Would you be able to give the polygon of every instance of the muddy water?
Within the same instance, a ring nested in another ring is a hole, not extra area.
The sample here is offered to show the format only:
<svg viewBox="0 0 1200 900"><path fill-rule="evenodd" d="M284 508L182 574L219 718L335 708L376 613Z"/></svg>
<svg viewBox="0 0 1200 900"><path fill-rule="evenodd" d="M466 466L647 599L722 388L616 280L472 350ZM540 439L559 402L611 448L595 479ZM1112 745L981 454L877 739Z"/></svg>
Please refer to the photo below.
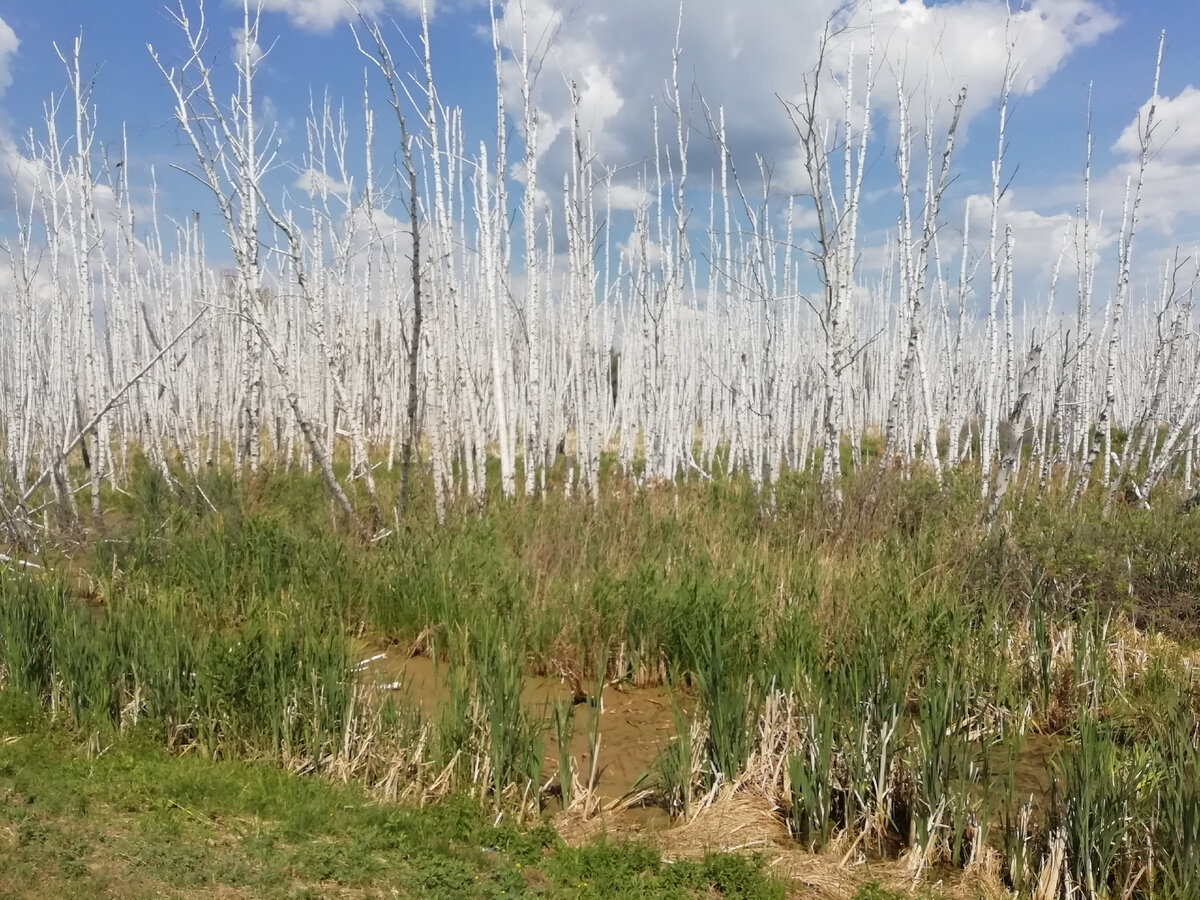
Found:
<svg viewBox="0 0 1200 900"><path fill-rule="evenodd" d="M596 757L596 795L603 801L618 800L628 795L645 779L661 749L670 743L675 734L672 694L664 688L628 689L623 686L607 686L602 694L599 712L599 745ZM381 649L359 647L360 659L386 654L364 665L364 672L379 685L394 689L428 716L448 700L447 667L423 655L407 658L401 648ZM575 759L578 779L585 784L593 767L588 735L589 717L596 709L582 698L576 698L573 686L559 679L528 677L522 696L526 707L549 718L551 703L579 699L573 706L574 724L569 754ZM552 728L545 733L546 758L544 771L553 772L558 768L558 750ZM676 700L685 710L695 706L690 698L680 697Z"/></svg>
<svg viewBox="0 0 1200 900"><path fill-rule="evenodd" d="M694 697L673 695L666 688L636 688L609 685L603 693L599 725L600 743L597 755L596 795L603 802L619 800L639 789L659 753L675 736L673 702L689 712L695 709ZM446 683L447 667L423 655L407 657L403 648L360 645L355 648L361 660L374 657L363 670L376 684L394 689L429 716L449 698ZM1013 799L1019 804L1032 800L1036 811L1045 811L1050 796L1052 757L1064 746L1061 738L1029 734L1023 741L1013 761ZM575 698L571 684L555 678L529 677L522 696L527 708L549 717L551 703ZM593 710L586 701L574 704L574 726L570 749L580 781L586 783L593 764L588 739L589 715ZM990 784L977 786L978 793L988 792L994 812L1004 803L1008 789L1009 761L1003 751L992 752ZM635 825L645 828L669 823L661 809L634 809L623 813L638 819ZM551 727L545 731L545 772L552 773L558 769L558 750Z"/></svg>
<svg viewBox="0 0 1200 900"><path fill-rule="evenodd" d="M1013 764L1014 799L1023 802L1033 798L1035 806L1045 807L1049 800L1053 776L1051 766L1054 757L1065 745L1064 738L1045 735L1026 735ZM1007 774L1004 759L993 765L999 771L994 777L995 789L1002 790Z"/></svg>

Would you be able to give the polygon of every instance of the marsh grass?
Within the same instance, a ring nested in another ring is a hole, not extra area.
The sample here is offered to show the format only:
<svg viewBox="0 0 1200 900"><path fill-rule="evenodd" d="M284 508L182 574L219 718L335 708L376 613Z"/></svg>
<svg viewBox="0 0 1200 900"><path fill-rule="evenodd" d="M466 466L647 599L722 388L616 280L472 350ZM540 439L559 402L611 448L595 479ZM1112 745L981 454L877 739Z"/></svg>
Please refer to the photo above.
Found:
<svg viewBox="0 0 1200 900"><path fill-rule="evenodd" d="M1143 836L1147 836L1148 795L1157 789L1160 771L1154 756L1155 747L1122 747L1104 727L1085 717L1079 723L1076 745L1064 752L1058 762L1058 779L1064 796L1059 822L1067 843L1068 884L1077 885L1090 896L1129 896L1142 874L1147 849Z"/></svg>
<svg viewBox="0 0 1200 900"><path fill-rule="evenodd" d="M748 633L731 628L727 620L732 603L722 609L711 602L697 602L694 612L696 619L692 640L687 649L699 698L707 717L706 761L704 773L706 790L734 779L744 770L749 756L754 723L760 703L761 687L755 680L752 647L747 643Z"/></svg>
<svg viewBox="0 0 1200 900"><path fill-rule="evenodd" d="M821 849L829 842L836 824L833 791L833 772L836 729L839 717L832 715L825 704L818 703L806 716L803 749L790 755L788 763L791 789L790 806L790 825L793 835L805 846L814 851Z"/></svg>
<svg viewBox="0 0 1200 900"><path fill-rule="evenodd" d="M674 818L688 816L692 809L696 789L701 777L703 763L702 756L705 743L704 723L698 718L688 716L677 702L672 705L672 719L675 733L674 738L657 756L653 769L654 784L669 814Z"/></svg>
<svg viewBox="0 0 1200 900"><path fill-rule="evenodd" d="M1156 857L1151 863L1159 873L1167 892L1183 897L1196 893L1200 884L1200 754L1196 724L1192 722L1190 728L1186 711L1176 708L1168 713L1163 730L1162 743L1163 757L1157 796L1152 798L1153 846L1157 848Z"/></svg>
<svg viewBox="0 0 1200 900"><path fill-rule="evenodd" d="M178 599L118 596L101 609L88 609L59 584L0 578L0 650L5 661L7 687L37 697L76 728L120 731L146 718L165 730L170 745L196 744L213 757L240 756L254 750L289 759L318 760L334 752L344 732L352 695L352 668L341 627L315 616L255 618L236 630L207 628L185 617Z"/></svg>
<svg viewBox="0 0 1200 900"><path fill-rule="evenodd" d="M1019 891L1038 884L1062 843L1060 884L1093 895L1151 896L1194 879L1198 837L1196 749L1199 533L1188 513L1168 502L1153 513L1119 507L1105 520L1093 498L1073 512L1052 494L1038 504L1014 491L1011 513L986 530L972 479L955 473L941 490L922 474L847 479L843 507L829 508L808 475L784 476L769 510L744 478L605 492L595 505L555 494L498 504L483 513L454 509L444 528L433 527L418 490L410 516L388 537L342 532L313 478L276 471L239 486L218 472L179 492L145 474L130 494L111 497L108 533L92 536L46 575L0 571L0 648L6 691L29 695L75 728L116 733L149 727L172 749L196 748L212 759L270 758L294 770L362 780L388 795L434 798L456 790L519 815L536 815L544 800L542 743L553 728L564 806L574 798L567 708L530 708L521 697L528 674L560 675L588 699L584 717L591 757L578 776L590 796L599 755L621 751L605 741L602 707L607 684L666 685L680 699L673 717L676 735L652 768L658 798L675 816L690 815L724 788L765 793L807 849L839 843L847 857L909 855L916 866L977 866L989 847L1001 859L994 876ZM407 646L432 655L447 678L444 702L426 717L364 681L349 650L351 637ZM1056 742L1058 794L1018 791L1011 773L1030 735Z"/></svg>
<svg viewBox="0 0 1200 900"><path fill-rule="evenodd" d="M572 806L576 777L570 752L571 741L574 731L574 698L566 698L552 702L551 708L551 720L557 752L557 781L563 808L568 809Z"/></svg>

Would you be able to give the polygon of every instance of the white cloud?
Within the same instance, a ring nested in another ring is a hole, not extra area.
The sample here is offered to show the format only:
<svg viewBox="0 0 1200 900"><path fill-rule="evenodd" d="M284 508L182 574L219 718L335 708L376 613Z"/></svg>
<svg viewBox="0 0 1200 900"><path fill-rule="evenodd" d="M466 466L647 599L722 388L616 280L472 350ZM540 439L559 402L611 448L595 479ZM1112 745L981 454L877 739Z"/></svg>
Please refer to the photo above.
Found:
<svg viewBox="0 0 1200 900"><path fill-rule="evenodd" d="M846 67L852 52L861 63L868 46L867 24L873 21L878 43L876 109L889 116L896 106L896 77L910 94L924 88L932 106L946 116L960 87L968 87L967 120L989 107L999 93L1009 46L1020 66L1013 90L1024 94L1041 88L1075 49L1116 28L1116 20L1094 0L1032 0L1011 16L1003 0L971 0L935 4L930 0L877 0L855 7L830 57L835 66ZM640 0L608 0L603 4L549 0L525 0L528 42L543 64L535 92L540 124L539 152L551 162L567 158L560 148L570 132L572 82L579 93L581 126L590 132L602 165L648 167L655 151L650 138L653 107L659 109L661 143L669 147L676 140L668 95L678 4ZM843 5L842 0L744 0L734 6L722 0L689 0L683 11L679 84L684 112L692 132L691 153L696 171L708 172L716 161L700 97L714 113L724 107L729 145L743 171L749 171L757 154L776 166L776 183L797 182L796 137L778 98L798 98L818 56L821 25ZM521 52L519 0L506 0L500 36L511 54ZM505 91L510 110L519 110L518 64L510 58L505 68ZM914 114L924 110L924 100L913 100Z"/></svg>
<svg viewBox="0 0 1200 900"><path fill-rule="evenodd" d="M1150 156L1145 175L1139 216L1143 224L1169 238L1173 237L1178 221L1183 217L1200 215L1200 89L1189 85L1173 97L1159 97L1145 102L1134 119L1127 125L1111 148L1124 159L1098 181L1096 198L1115 223L1120 213L1127 188L1136 184L1141 135L1144 130L1151 103L1155 104L1155 124L1150 141Z"/></svg>
<svg viewBox="0 0 1200 900"><path fill-rule="evenodd" d="M12 81L11 65L13 57L18 49L20 42L12 28L0 16L0 96L2 96Z"/></svg>
<svg viewBox="0 0 1200 900"><path fill-rule="evenodd" d="M1061 258L1062 262L1060 291L1073 279L1076 268L1076 218L1069 213L1042 214L1019 203L1017 195L1009 192L1000 200L997 241L1003 246L1006 226L1012 229L1015 279L1020 283L1037 285L1038 290L1048 288L1055 267ZM977 256L987 256L992 207L990 195L973 195L968 198L972 248ZM1104 233L1099 235L1097 225L1093 222L1090 240L1102 253L1111 243L1113 237L1105 226ZM977 290L987 292L986 260L976 280Z"/></svg>
<svg viewBox="0 0 1200 900"><path fill-rule="evenodd" d="M1155 123L1152 138L1152 148L1156 159L1171 163L1200 162L1200 90L1189 85L1174 97L1159 97L1145 102L1132 122L1128 124L1113 146L1113 150L1134 159L1139 153L1141 136L1151 105L1155 105Z"/></svg>
<svg viewBox="0 0 1200 900"><path fill-rule="evenodd" d="M639 241L636 235L631 235L627 240L618 244L617 248L625 267L630 269L657 268L661 265L664 257L664 248L656 242L651 240Z"/></svg>
<svg viewBox="0 0 1200 900"><path fill-rule="evenodd" d="M360 13L371 18L395 9L413 16L420 15L423 0L342 0L262 0L262 8L267 11L283 13L297 26L314 31L327 31L342 22L354 19ZM436 4L435 0L424 0L424 6L432 17Z"/></svg>
<svg viewBox="0 0 1200 900"><path fill-rule="evenodd" d="M657 108L659 146L678 167L670 82L673 48L679 28L679 88L688 135L690 183L703 189L719 165L708 119L723 108L727 141L745 191L757 196L760 158L777 192L804 192L808 181L795 134L780 99L799 99L818 58L822 25L844 6L843 0L742 0L688 0L678 21L679 4L638 0L525 0L527 44L540 69L534 91L539 127L540 186L553 191L569 162L573 83L578 95L580 127L587 131L599 165L613 170L614 208L637 209L655 178L653 115ZM1008 64L1016 65L1012 91L1018 96L1041 90L1077 49L1092 43L1119 25L1099 0L1028 0L1020 5L997 0L878 0L860 3L838 21L842 29L827 55L830 70L822 100L833 125L844 111L839 85L853 61L860 87L873 27L877 78L873 104L875 179L890 188L868 185L888 222L897 206L886 138L895 134L898 84L908 98L914 129L919 136L927 110L943 128L960 90L967 87L968 97L959 134L960 146L975 121L994 133L994 110ZM1035 197L1021 199L1011 189L1001 206L1002 221L1013 227L1018 282L1044 290L1073 225L1070 214L1041 209ZM509 55L504 66L505 103L519 122L522 30L519 0L505 0L499 35ZM961 229L964 201L947 198L942 249L949 257L959 254L950 233ZM986 245L987 197L972 202L972 258ZM802 202L796 208L798 242L815 217L810 205ZM1074 272L1073 249L1068 239L1060 295L1068 291ZM914 171L923 172L924 161L918 155ZM634 248L622 243L618 249L628 256ZM773 201L773 214L780 216L783 205ZM650 248L651 264L660 251Z"/></svg>
<svg viewBox="0 0 1200 900"><path fill-rule="evenodd" d="M233 30L232 35L234 40L233 57L235 64L240 66L245 60L253 67L261 61L265 54L259 43L251 37L245 28L240 27Z"/></svg>
<svg viewBox="0 0 1200 900"><path fill-rule="evenodd" d="M16 202L23 213L27 212L31 200L34 196L37 183L45 174L45 167L41 162L24 156L6 129L0 131L0 191ZM12 83L12 59L21 43L12 28L0 16L0 97Z"/></svg>
<svg viewBox="0 0 1200 900"><path fill-rule="evenodd" d="M1169 160L1157 160L1151 162L1146 171L1138 210L1139 230L1152 230L1167 241L1167 245L1172 246L1180 239L1179 221L1200 215L1200 168L1195 164ZM1119 220L1127 190L1132 193L1137 177L1137 161L1127 161L1117 166L1105 175L1094 191L1093 203L1103 209L1107 219L1116 224ZM1194 237L1194 228L1187 231Z"/></svg>
<svg viewBox="0 0 1200 900"><path fill-rule="evenodd" d="M352 186L347 182L342 182L315 168L310 168L301 172L295 183L295 187L311 196L330 196L344 200L348 200L352 191Z"/></svg>
<svg viewBox="0 0 1200 900"><path fill-rule="evenodd" d="M926 5L925 0L876 0L873 16L877 37L883 48L880 100L889 111L895 108L894 87L898 78L908 93L920 92L947 115L954 97L963 86L969 91L965 113L968 121L991 105L999 95L1009 57L1016 66L1012 89L1017 94L1030 94L1042 88L1076 48L1090 44L1117 27L1117 20L1093 0L1036 0L1010 14L1007 4L993 0L966 0L953 4ZM870 13L860 6L855 23L861 29ZM859 38L859 54L865 39Z"/></svg>
<svg viewBox="0 0 1200 900"><path fill-rule="evenodd" d="M610 206L615 210L635 210L646 206L650 199L649 194L643 187L616 183L614 183L602 202Z"/></svg>

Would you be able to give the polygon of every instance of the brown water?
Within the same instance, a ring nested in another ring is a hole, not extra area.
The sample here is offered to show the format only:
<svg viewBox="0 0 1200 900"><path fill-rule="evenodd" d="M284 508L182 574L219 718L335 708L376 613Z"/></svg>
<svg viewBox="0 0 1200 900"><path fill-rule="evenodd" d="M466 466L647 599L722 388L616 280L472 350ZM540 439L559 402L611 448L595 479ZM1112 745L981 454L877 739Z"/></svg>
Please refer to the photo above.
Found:
<svg viewBox="0 0 1200 900"><path fill-rule="evenodd" d="M604 689L600 707L598 760L595 793L602 804L626 798L639 789L661 750L675 738L674 702L690 713L695 707L694 697L672 693L663 687L641 688L612 684ZM378 685L392 685L428 716L448 700L447 667L422 654L408 658L403 648L357 645L360 660L383 653L363 669ZM566 680L534 676L527 679L522 698L529 709L549 713L551 703L575 698L574 725L570 748L580 782L586 783L592 767L588 735L589 715L595 708ZM1052 758L1065 744L1059 737L1031 734L1025 736L1013 761L1013 790L1016 803L1033 800L1036 813L1045 809L1050 794ZM990 783L976 788L991 793L991 808L997 812L1007 795L1008 759L1002 752L992 752ZM669 821L661 810L628 810L632 823L644 827L651 820L665 825ZM558 766L558 750L552 729L547 727L545 772L555 772Z"/></svg>
<svg viewBox="0 0 1200 900"><path fill-rule="evenodd" d="M666 688L629 688L623 685L607 685L600 699L595 794L603 803L625 798L646 777L661 749L670 743L675 734L671 694ZM409 657L399 648L382 649L359 645L360 660L382 653L386 655L365 665L364 670L378 685L398 685L395 689L428 715L448 700L447 667L423 655ZM590 715L596 711L587 698L565 680L542 677L528 677L523 694L523 701L530 710L549 712L552 703L573 699L574 724L570 747L580 781L586 784L593 766L588 732ZM557 770L558 750L552 729L546 729L546 772ZM684 709L695 707L692 699L678 696L677 700Z"/></svg>

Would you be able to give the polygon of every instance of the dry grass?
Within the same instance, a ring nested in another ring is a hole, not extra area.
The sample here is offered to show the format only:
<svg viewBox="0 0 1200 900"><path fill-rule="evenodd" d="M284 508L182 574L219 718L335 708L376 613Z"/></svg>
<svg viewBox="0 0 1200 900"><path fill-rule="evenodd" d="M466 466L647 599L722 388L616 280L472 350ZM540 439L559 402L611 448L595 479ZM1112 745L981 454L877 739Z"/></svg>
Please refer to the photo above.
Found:
<svg viewBox="0 0 1200 900"><path fill-rule="evenodd" d="M775 806L765 797L728 788L695 815L670 827L660 828L657 822L623 808L607 809L588 817L574 810L561 813L552 820L557 833L571 846L585 846L600 840L618 841L628 839L649 841L668 860L699 859L712 852L757 854L764 858L767 870L787 881L792 896L830 900L848 900L867 885L876 884L888 891L965 900L1010 898L999 877L999 864L994 850L965 871L917 871L908 856L885 860L864 858L848 835L835 840L819 853L809 853L800 848L785 827Z"/></svg>

